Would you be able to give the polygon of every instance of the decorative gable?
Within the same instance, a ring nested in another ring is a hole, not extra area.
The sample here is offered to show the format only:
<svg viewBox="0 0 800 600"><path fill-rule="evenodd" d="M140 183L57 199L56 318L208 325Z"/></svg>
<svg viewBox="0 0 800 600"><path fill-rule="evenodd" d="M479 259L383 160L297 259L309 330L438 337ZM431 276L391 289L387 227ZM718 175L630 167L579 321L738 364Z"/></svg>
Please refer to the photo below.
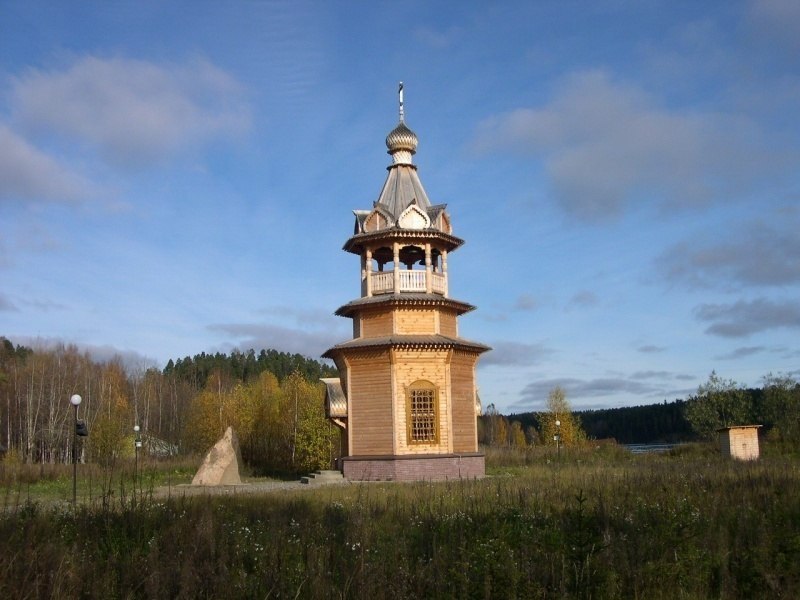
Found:
<svg viewBox="0 0 800 600"><path fill-rule="evenodd" d="M354 235L365 233L364 224L366 219L369 215L371 211L359 210L354 210L353 212L356 218L354 228Z"/></svg>
<svg viewBox="0 0 800 600"><path fill-rule="evenodd" d="M414 230L424 229L430 227L430 219L425 211L420 208L416 202L416 200L412 200L412 202L401 214L398 220L398 227L405 229L416 229Z"/></svg>
<svg viewBox="0 0 800 600"><path fill-rule="evenodd" d="M376 204L376 206L365 219L364 224L364 232L373 232L390 227L392 224L392 218L390 214L380 206Z"/></svg>
<svg viewBox="0 0 800 600"><path fill-rule="evenodd" d="M445 211L447 204L440 204L428 208L427 213L432 227L448 234L452 234L452 228L449 216Z"/></svg>
<svg viewBox="0 0 800 600"><path fill-rule="evenodd" d="M440 217L441 219L440 230L448 234L452 234L452 227L449 216L446 212L442 212Z"/></svg>

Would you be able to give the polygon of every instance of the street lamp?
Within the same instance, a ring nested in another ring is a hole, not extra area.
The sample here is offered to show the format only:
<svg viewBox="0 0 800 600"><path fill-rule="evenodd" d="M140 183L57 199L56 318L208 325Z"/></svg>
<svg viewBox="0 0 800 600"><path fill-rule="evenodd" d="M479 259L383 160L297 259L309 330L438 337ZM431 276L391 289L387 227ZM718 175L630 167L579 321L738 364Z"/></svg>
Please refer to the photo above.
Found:
<svg viewBox="0 0 800 600"><path fill-rule="evenodd" d="M554 439L556 443L557 447L557 454L560 458L560 438L561 440L560 432L560 427L561 423L560 420L556 420L555 423L557 430L555 436L554 434Z"/></svg>
<svg viewBox="0 0 800 600"><path fill-rule="evenodd" d="M76 505L77 475L77 447L79 431L78 416L78 408L82 401L80 394L73 394L70 398L70 403L74 406L75 412L75 427L73 449L72 455L73 461L73 505Z"/></svg>
<svg viewBox="0 0 800 600"><path fill-rule="evenodd" d="M136 489L136 483L138 476L138 460L139 450L142 446L142 442L140 434L140 427L138 424L133 427L135 434L135 465L134 488L134 496Z"/></svg>

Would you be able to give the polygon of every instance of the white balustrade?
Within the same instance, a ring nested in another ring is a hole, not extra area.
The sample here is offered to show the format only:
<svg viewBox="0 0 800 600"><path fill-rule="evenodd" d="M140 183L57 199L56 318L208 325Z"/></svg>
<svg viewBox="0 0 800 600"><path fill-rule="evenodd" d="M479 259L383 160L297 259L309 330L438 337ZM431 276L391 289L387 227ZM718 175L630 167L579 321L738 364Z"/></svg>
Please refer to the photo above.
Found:
<svg viewBox="0 0 800 600"><path fill-rule="evenodd" d="M420 270L399 270L399 280L400 292L426 292L426 271ZM394 293L394 271L372 271L370 275L371 279L371 287L372 293L376 295L390 293ZM447 282L446 275L441 273L432 273L432 291L437 294L446 295L447 287Z"/></svg>
<svg viewBox="0 0 800 600"><path fill-rule="evenodd" d="M400 291L416 292L420 291L424 292L426 290L425 281L425 271L417 270L400 270Z"/></svg>
<svg viewBox="0 0 800 600"><path fill-rule="evenodd" d="M372 292L374 294L392 293L394 285L393 271L387 271L383 272L371 272Z"/></svg>
<svg viewBox="0 0 800 600"><path fill-rule="evenodd" d="M441 273L432 273L432 291L437 294L446 295L447 293L447 282L446 275Z"/></svg>

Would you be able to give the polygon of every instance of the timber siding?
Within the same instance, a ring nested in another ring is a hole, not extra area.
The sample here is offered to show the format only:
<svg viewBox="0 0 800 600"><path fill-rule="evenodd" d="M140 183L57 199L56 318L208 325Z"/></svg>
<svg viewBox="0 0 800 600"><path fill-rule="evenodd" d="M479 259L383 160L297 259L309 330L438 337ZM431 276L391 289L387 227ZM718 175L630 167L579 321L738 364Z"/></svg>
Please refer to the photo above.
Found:
<svg viewBox="0 0 800 600"><path fill-rule="evenodd" d="M349 422L347 427L351 433L349 447L351 455L370 455L393 454L393 428L391 372L388 350L378 353L371 353L349 358L349 368L348 377L350 384L348 403Z"/></svg>
<svg viewBox="0 0 800 600"><path fill-rule="evenodd" d="M452 424L453 452L474 452L478 450L477 437L477 418L475 406L474 370L478 358L477 354L455 351L452 356L450 371L453 405Z"/></svg>
<svg viewBox="0 0 800 600"><path fill-rule="evenodd" d="M457 339L458 335L457 318L455 312L445 311L443 310L439 312L439 334Z"/></svg>
<svg viewBox="0 0 800 600"><path fill-rule="evenodd" d="M394 408L396 427L395 431L397 454L430 454L451 452L452 448L449 412L450 397L447 372L448 350L394 350L395 386L394 390L396 401ZM437 444L409 444L407 437L407 388L418 380L430 381L438 390L438 408L439 438Z"/></svg>
<svg viewBox="0 0 800 600"><path fill-rule="evenodd" d="M736 426L725 428L718 430L721 450L724 456L729 456L735 459L744 460L755 460L759 458L760 452L758 436L758 430L761 426L755 425L748 426Z"/></svg>
<svg viewBox="0 0 800 600"><path fill-rule="evenodd" d="M396 329L395 333L412 335L417 334L433 334L438 333L437 328L437 311L430 309L401 309L396 312Z"/></svg>
<svg viewBox="0 0 800 600"><path fill-rule="evenodd" d="M359 319L361 323L360 328L360 337L368 338L377 337L388 336L393 333L393 324L394 322L392 310L385 310L383 311L366 311L360 315Z"/></svg>

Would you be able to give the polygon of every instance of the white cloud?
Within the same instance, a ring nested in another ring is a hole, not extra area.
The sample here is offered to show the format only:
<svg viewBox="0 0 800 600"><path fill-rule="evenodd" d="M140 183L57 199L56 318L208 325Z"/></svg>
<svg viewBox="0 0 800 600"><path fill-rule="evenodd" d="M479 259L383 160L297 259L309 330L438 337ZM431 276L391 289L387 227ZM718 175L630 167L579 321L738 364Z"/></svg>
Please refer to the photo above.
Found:
<svg viewBox="0 0 800 600"><path fill-rule="evenodd" d="M666 371L639 371L628 376L622 375L585 379L565 377L534 381L524 387L517 402L513 403L512 408L524 408L536 410L544 407L546 399L550 391L557 386L563 388L574 409L589 408L594 405L607 407L609 402L598 402L594 399L607 398L626 398L626 404L631 405L630 397L637 398L634 402L649 403L655 398L684 397L694 390L683 387L687 381L694 381L694 376Z"/></svg>
<svg viewBox="0 0 800 600"><path fill-rule="evenodd" d="M664 352L667 349L664 347L651 344L647 344L638 347L637 350L638 352L648 354L655 354Z"/></svg>
<svg viewBox="0 0 800 600"><path fill-rule="evenodd" d="M800 328L800 303L793 301L777 302L764 298L760 298L752 301L739 301L732 304L705 304L698 306L695 310L695 315L699 320L711 323L706 332L718 336L732 338L745 337L755 333L776 329L793 329Z"/></svg>
<svg viewBox="0 0 800 600"><path fill-rule="evenodd" d="M18 311L18 309L4 294L0 293L0 311L8 311L6 312Z"/></svg>
<svg viewBox="0 0 800 600"><path fill-rule="evenodd" d="M54 133L86 142L99 148L105 158L120 166L138 166L152 164L208 140L240 135L250 127L249 108L242 97L242 88L234 79L210 63L198 62L187 65L160 65L140 60L117 58L106 59L89 56L78 60L63 71L31 69L12 81L10 96L11 113L13 120L33 132Z"/></svg>
<svg viewBox="0 0 800 600"><path fill-rule="evenodd" d="M781 217L769 223L759 222L750 222L738 228L725 230L723 239L693 239L685 241L667 250L657 261L657 267L668 280L685 283L693 287L784 286L800 283L800 237L797 232L800 227L800 220L790 212L785 212Z"/></svg>
<svg viewBox="0 0 800 600"><path fill-rule="evenodd" d="M750 24L762 38L764 42L772 45L779 44L784 45L787 49L796 51L800 46L800 4L795 0L751 0L749 14Z"/></svg>
<svg viewBox="0 0 800 600"><path fill-rule="evenodd" d="M555 351L541 343L536 343L532 344L509 341L498 341L491 344L493 351L486 353L479 363L479 366L483 367L493 365L505 367L510 367L527 366L539 364L552 355Z"/></svg>
<svg viewBox="0 0 800 600"><path fill-rule="evenodd" d="M487 119L480 125L474 141L475 149L484 152L506 150L541 158L556 197L566 211L583 219L602 219L620 213L633 203L652 202L663 208L702 206L721 199L728 201L746 192L762 177L800 164L797 153L767 143L765 134L758 125L742 115L670 109L636 86L615 81L603 70L575 73L560 82L550 103L540 107L519 109Z"/></svg>
<svg viewBox="0 0 800 600"><path fill-rule="evenodd" d="M89 198L97 193L97 188L90 182L35 147L0 123L0 201L20 201L27 202L43 200L51 201L74 202Z"/></svg>
<svg viewBox="0 0 800 600"><path fill-rule="evenodd" d="M322 353L329 348L343 341L343 337L335 331L328 330L312 332L280 326L256 324L215 324L208 327L210 331L220 332L239 340L232 345L243 351L254 349L270 348L285 352L299 354L319 360Z"/></svg>
<svg viewBox="0 0 800 600"><path fill-rule="evenodd" d="M718 360L732 360L749 357L764 352L765 348L762 346L754 346L752 347L743 347L737 348L730 352L716 357Z"/></svg>
<svg viewBox="0 0 800 600"><path fill-rule="evenodd" d="M523 293L516 298L513 309L521 311L532 311L538 309L539 303L533 295L527 293Z"/></svg>
<svg viewBox="0 0 800 600"><path fill-rule="evenodd" d="M112 345L106 344L93 344L69 341L56 337L45 337L13 336L12 342L17 345L29 347L35 350L50 351L66 347L75 347L79 352L88 354L93 361L103 363L119 360L127 371L131 373L158 366L156 360L133 350L120 349Z"/></svg>
<svg viewBox="0 0 800 600"><path fill-rule="evenodd" d="M462 32L460 27L452 26L445 30L438 30L428 27L419 27L414 31L414 35L418 41L432 48L439 49L445 49L451 47L457 39L461 36Z"/></svg>
<svg viewBox="0 0 800 600"><path fill-rule="evenodd" d="M543 406L550 391L557 386L564 389L567 397L574 407L579 400L620 395L634 395L644 397L661 396L664 392L663 386L622 377L611 377L586 380L575 378L560 378L536 381L529 384L521 391L521 399L513 404L514 407L537 406Z"/></svg>
<svg viewBox="0 0 800 600"><path fill-rule="evenodd" d="M277 317L283 320L290 319L299 325L302 324L308 325L312 324L320 326L329 326L337 320L332 311L320 309L308 309L299 307L285 306L272 306L258 311L258 313L270 317Z"/></svg>
<svg viewBox="0 0 800 600"><path fill-rule="evenodd" d="M598 304L599 300L597 296L594 292L587 290L581 290L572 297L569 302L569 308L585 308L594 306Z"/></svg>

